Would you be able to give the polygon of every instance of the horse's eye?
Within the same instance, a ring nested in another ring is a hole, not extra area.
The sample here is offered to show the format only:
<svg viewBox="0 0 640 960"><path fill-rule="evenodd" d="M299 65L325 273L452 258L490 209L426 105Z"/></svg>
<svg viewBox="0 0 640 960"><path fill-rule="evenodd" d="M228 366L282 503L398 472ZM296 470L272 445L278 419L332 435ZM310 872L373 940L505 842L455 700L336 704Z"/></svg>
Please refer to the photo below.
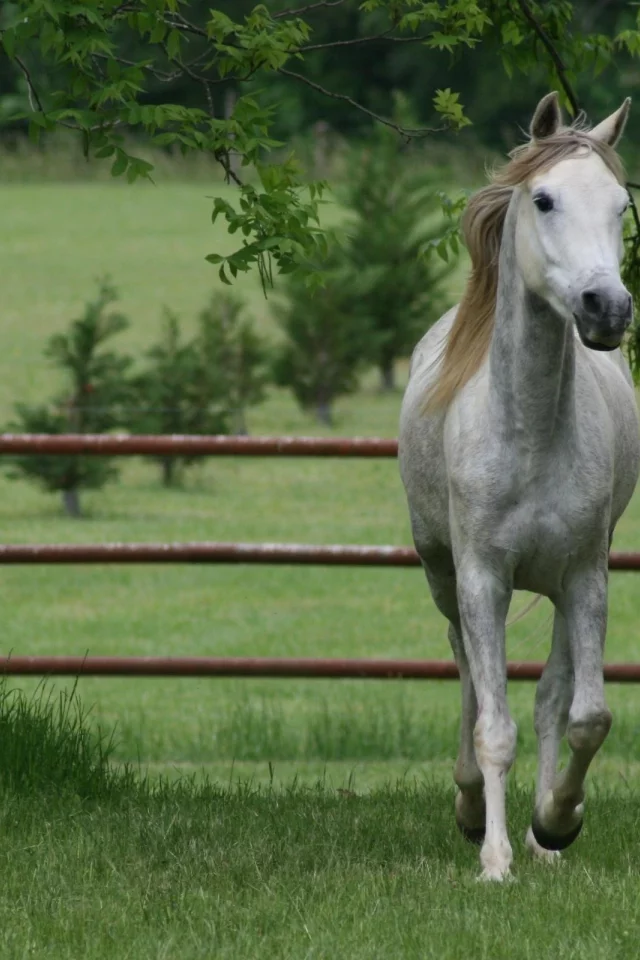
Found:
<svg viewBox="0 0 640 960"><path fill-rule="evenodd" d="M540 193L533 197L533 202L539 211L545 213L551 211L554 206L552 198L547 193Z"/></svg>

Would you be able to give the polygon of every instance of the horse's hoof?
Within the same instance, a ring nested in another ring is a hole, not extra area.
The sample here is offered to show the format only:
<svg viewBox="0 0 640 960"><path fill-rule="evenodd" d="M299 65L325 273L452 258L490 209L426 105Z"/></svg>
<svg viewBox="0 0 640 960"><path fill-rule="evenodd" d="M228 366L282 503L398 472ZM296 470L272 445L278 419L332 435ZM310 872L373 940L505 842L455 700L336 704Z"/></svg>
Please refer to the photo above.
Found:
<svg viewBox="0 0 640 960"><path fill-rule="evenodd" d="M531 855L537 862L552 865L561 865L564 863L561 852L557 850L550 850L542 848L535 839L531 826L527 830L525 841L525 845Z"/></svg>
<svg viewBox="0 0 640 960"><path fill-rule="evenodd" d="M560 851L565 849L571 845L577 838L581 831L583 824L583 819L581 818L575 827L565 834L554 834L545 829L535 815L532 819L531 827L533 835L538 844L546 850L555 851Z"/></svg>
<svg viewBox="0 0 640 960"><path fill-rule="evenodd" d="M469 828L457 820L456 821L457 825L461 833L465 840L475 845L480 846L483 844L485 836L485 827Z"/></svg>

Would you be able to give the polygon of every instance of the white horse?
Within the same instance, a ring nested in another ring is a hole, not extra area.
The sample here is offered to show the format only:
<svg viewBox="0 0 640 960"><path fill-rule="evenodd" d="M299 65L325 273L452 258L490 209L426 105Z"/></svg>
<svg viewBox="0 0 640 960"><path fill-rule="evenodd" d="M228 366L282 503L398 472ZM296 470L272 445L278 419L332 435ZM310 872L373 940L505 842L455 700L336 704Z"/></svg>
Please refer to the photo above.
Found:
<svg viewBox="0 0 640 960"><path fill-rule="evenodd" d="M449 637L460 672L462 699L460 748L455 770L457 824L467 837L481 844L482 878L500 880L509 877L512 854L505 823L506 777L515 757L516 731L506 699L505 620L514 588L548 596L556 607L551 651L536 693L535 716L539 762L535 809L526 844L535 853L549 860L576 838L582 825L585 776L591 761L607 735L612 721L604 695L603 656L607 617L608 554L613 530L635 490L640 460L637 413L631 375L618 347L632 318L632 299L621 281L622 219L629 200L615 148L626 124L630 100L592 130L563 126L556 93L540 101L530 126L531 141L511 153L511 161L470 201L463 225L473 267L461 303L436 322L415 349L401 415L399 456L414 538L436 604L449 622ZM559 743L566 730L572 755L566 769L556 776Z"/></svg>

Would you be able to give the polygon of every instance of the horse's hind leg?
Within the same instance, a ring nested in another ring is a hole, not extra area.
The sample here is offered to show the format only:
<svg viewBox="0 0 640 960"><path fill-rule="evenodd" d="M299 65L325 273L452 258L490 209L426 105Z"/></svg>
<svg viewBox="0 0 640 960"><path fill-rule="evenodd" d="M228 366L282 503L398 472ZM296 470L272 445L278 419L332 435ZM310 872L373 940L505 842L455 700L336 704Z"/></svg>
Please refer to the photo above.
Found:
<svg viewBox="0 0 640 960"><path fill-rule="evenodd" d="M474 744L474 729L477 718L477 701L463 644L460 626L453 561L449 559L446 573L439 569L437 574L425 565L425 571L436 606L449 621L449 639L460 675L461 693L461 718L459 750L454 772L454 779L459 789L455 805L456 823L466 839L478 844L483 843L485 832L485 809L482 774L476 760Z"/></svg>
<svg viewBox="0 0 640 960"><path fill-rule="evenodd" d="M603 655L607 614L607 574L605 560L600 568L586 573L569 584L559 604L565 622L574 674L573 691L567 726L567 737L571 752L569 763L550 788L536 803L532 826L533 833L539 844L546 849L563 849L575 840L582 826L584 784L589 765L608 734L611 724L611 714L606 705L604 692Z"/></svg>
<svg viewBox="0 0 640 960"><path fill-rule="evenodd" d="M573 669L566 623L562 614L556 610L554 621L551 651L536 691L534 721L538 742L538 770L536 790L536 805L541 804L543 799L553 787L556 777L560 741L566 730L573 689ZM526 844L532 853L542 859L551 860L557 856L556 851L550 851L540 846L530 826L526 838Z"/></svg>
<svg viewBox="0 0 640 960"><path fill-rule="evenodd" d="M476 759L474 740L474 729L477 721L478 705L461 636L460 627L451 624L449 630L449 638L460 675L461 691L461 718L459 752L454 772L454 779L459 789L455 805L456 823L467 840L480 845L484 842L486 814L484 795L484 780Z"/></svg>

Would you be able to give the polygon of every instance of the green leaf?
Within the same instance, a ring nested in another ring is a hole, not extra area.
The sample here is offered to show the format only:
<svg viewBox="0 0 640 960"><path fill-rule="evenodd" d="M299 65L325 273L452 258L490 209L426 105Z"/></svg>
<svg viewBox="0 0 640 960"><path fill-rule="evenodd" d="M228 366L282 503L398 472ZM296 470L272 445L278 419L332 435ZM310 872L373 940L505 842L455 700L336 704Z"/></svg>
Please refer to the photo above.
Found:
<svg viewBox="0 0 640 960"><path fill-rule="evenodd" d="M166 45L167 49L167 53L170 59L178 59L180 55L180 50L181 38L179 30L171 30L168 35Z"/></svg>
<svg viewBox="0 0 640 960"><path fill-rule="evenodd" d="M129 157L125 152L118 148L116 151L116 158L113 163L111 169L111 174L114 178L124 173L128 166L129 162Z"/></svg>

